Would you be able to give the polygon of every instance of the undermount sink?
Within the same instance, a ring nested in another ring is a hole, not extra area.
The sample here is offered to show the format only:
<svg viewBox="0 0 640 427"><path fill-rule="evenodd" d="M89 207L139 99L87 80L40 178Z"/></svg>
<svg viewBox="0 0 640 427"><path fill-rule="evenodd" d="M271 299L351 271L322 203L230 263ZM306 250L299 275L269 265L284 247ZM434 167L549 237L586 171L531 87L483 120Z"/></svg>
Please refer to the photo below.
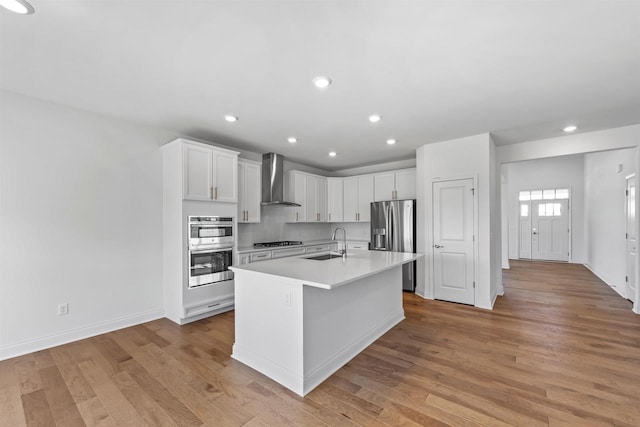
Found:
<svg viewBox="0 0 640 427"><path fill-rule="evenodd" d="M318 255L310 257L305 257L305 259L314 260L327 260L331 259L340 258L342 257L342 255L334 253L328 253L326 254Z"/></svg>

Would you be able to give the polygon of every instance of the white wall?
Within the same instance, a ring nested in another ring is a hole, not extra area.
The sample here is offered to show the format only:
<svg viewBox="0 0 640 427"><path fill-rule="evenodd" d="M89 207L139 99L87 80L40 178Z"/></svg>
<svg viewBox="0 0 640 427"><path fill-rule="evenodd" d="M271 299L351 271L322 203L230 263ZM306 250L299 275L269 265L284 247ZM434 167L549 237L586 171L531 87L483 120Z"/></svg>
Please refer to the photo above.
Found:
<svg viewBox="0 0 640 427"><path fill-rule="evenodd" d="M459 139L424 145L417 149L417 187L418 211L424 214L417 217L417 251L425 254L425 261L418 263L417 294L427 298L433 298L434 293L432 275L433 268L432 203L432 181L450 178L477 177L478 181L477 195L478 199L478 222L476 276L476 306L491 309L495 295L501 288L501 278L495 277L500 265L499 248L496 253L493 244L500 248L499 196L496 200L496 195L490 196L498 187L495 182L496 173L491 171L492 166L497 170L497 162L491 158L493 154L492 141L488 133ZM491 210L498 219L492 223Z"/></svg>
<svg viewBox="0 0 640 427"><path fill-rule="evenodd" d="M571 240L571 257L570 262L584 263L584 154L566 156L510 163L502 166L506 170L507 184L509 251L509 258L516 260L519 256L519 208L518 193L523 190L562 188L571 188L571 206L570 210L572 235Z"/></svg>
<svg viewBox="0 0 640 427"><path fill-rule="evenodd" d="M584 158L585 182L585 211L587 212L585 226L589 244L588 256L585 262L592 271L624 297L626 292L625 276L626 272L626 241L624 237L626 231L625 204L626 176L635 172L635 149L626 149L586 154ZM617 171L618 166L622 164L622 172Z"/></svg>
<svg viewBox="0 0 640 427"><path fill-rule="evenodd" d="M168 132L135 125L2 91L0 103L1 178L0 231L0 359L112 329L163 316L161 278L161 178L161 156L158 146L177 136ZM69 315L57 316L58 303L69 303Z"/></svg>

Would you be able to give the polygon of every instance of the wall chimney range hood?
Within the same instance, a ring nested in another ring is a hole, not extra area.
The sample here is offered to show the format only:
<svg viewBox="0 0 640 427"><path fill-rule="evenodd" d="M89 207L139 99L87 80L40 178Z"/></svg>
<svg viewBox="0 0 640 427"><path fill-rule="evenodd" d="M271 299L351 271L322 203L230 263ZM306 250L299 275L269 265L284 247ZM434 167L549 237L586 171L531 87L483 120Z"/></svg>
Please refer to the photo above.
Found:
<svg viewBox="0 0 640 427"><path fill-rule="evenodd" d="M262 163L262 205L297 206L302 206L296 203L290 202L284 200L284 170L283 163L284 159L282 155L275 153L267 153L263 154Z"/></svg>

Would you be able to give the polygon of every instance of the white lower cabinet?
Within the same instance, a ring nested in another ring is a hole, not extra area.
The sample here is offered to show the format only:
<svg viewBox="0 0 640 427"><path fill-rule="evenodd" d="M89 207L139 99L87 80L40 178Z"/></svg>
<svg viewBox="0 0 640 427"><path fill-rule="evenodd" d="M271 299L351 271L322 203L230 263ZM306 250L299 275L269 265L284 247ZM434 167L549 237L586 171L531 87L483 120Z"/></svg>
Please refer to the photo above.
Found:
<svg viewBox="0 0 640 427"><path fill-rule="evenodd" d="M294 248L281 249L273 250L272 253L272 257L273 259L301 255L305 253L305 248L303 247L298 247Z"/></svg>
<svg viewBox="0 0 640 427"><path fill-rule="evenodd" d="M272 258L272 252L270 251L262 251L258 252L254 252L250 254L250 258L251 262L262 261L267 260Z"/></svg>

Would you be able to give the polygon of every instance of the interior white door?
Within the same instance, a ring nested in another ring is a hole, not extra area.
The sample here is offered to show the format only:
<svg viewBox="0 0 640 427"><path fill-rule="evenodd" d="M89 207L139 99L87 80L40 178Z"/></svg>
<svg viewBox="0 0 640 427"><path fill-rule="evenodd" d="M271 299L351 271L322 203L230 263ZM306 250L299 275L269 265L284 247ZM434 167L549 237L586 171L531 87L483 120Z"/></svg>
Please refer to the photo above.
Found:
<svg viewBox="0 0 640 427"><path fill-rule="evenodd" d="M433 223L434 249L433 253L434 269L434 295L436 299L474 305L475 301L474 276L474 214L474 188L472 179L433 182Z"/></svg>
<svg viewBox="0 0 640 427"><path fill-rule="evenodd" d="M637 233L635 217L635 176L627 177L626 188L626 275L626 297L635 303L636 297L636 277L635 266L637 242Z"/></svg>
<svg viewBox="0 0 640 427"><path fill-rule="evenodd" d="M568 261L569 254L568 249L569 228L568 225L568 200L536 200L531 203L532 208L531 217L532 221L531 232L531 259L542 260Z"/></svg>

